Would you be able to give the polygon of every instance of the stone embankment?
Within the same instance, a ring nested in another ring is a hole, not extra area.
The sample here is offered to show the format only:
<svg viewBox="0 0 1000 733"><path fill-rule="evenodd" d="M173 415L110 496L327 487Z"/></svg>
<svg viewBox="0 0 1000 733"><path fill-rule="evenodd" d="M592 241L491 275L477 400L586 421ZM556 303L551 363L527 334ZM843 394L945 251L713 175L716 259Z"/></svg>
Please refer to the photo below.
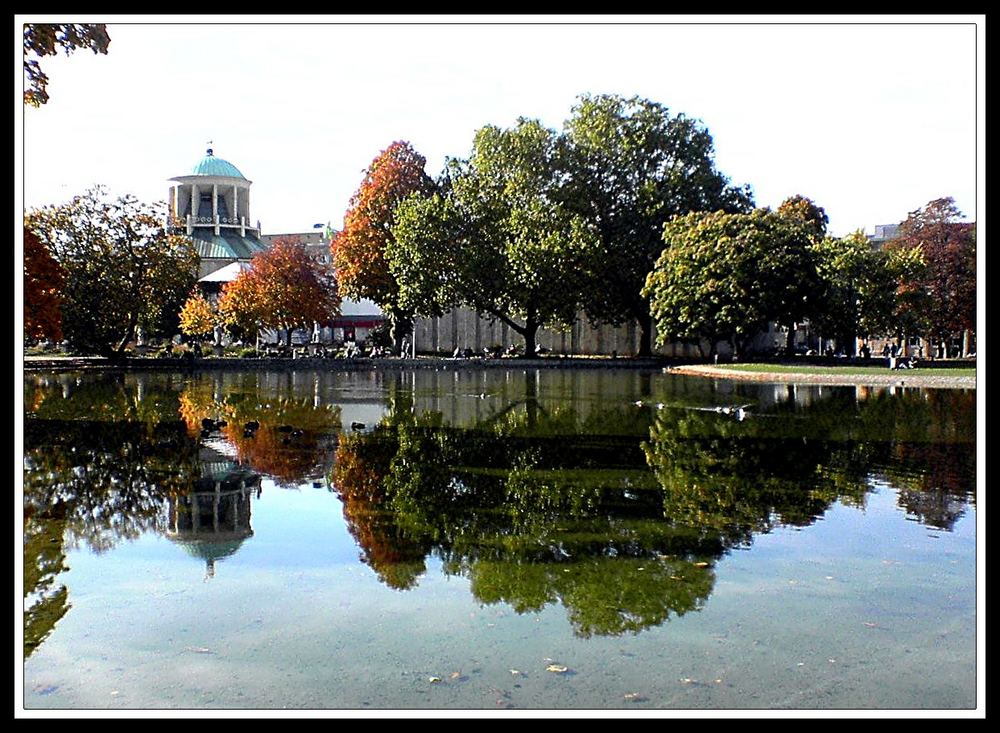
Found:
<svg viewBox="0 0 1000 733"><path fill-rule="evenodd" d="M29 356L24 359L24 371L94 371L115 370L138 371L219 370L304 370L365 371L381 369L623 369L663 369L664 373L734 380L842 385L878 385L915 387L976 389L976 377L950 374L951 369L941 368L940 375L912 374L905 370L870 373L852 372L848 367L827 374L777 371L770 372L748 371L708 365L677 364L661 358L639 358L549 357L534 359L506 358L501 359L424 357L415 359L379 358L336 359L315 357L242 359L238 358L161 359L133 358L115 361L99 357L61 357Z"/></svg>
<svg viewBox="0 0 1000 733"><path fill-rule="evenodd" d="M514 369L659 369L667 362L660 358L625 358L549 357L534 359L508 358L493 359L475 358L422 357L414 359L394 358L326 358L316 357L290 358L200 358L192 360L173 358L166 359L132 358L116 361L98 357L50 357L33 356L24 358L24 370L29 371L75 371L114 370L140 371L217 370L305 370L362 371L381 369L475 369L491 368Z"/></svg>

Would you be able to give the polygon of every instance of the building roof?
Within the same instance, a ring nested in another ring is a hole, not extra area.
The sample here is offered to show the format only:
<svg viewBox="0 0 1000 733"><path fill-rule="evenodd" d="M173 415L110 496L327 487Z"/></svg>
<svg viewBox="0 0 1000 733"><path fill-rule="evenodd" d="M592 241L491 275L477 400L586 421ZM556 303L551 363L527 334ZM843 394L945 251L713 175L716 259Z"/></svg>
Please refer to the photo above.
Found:
<svg viewBox="0 0 1000 733"><path fill-rule="evenodd" d="M238 178L246 180L242 173L231 163L214 155L213 151L210 147L206 152L206 156L196 163L191 172L191 175L222 176Z"/></svg>
<svg viewBox="0 0 1000 733"><path fill-rule="evenodd" d="M212 227L204 228L196 227L192 235L193 242L199 256L204 259L239 259L248 260L258 253L267 250L267 246L254 235L248 232L245 236L240 236L238 231L227 229L221 230L219 235L215 235Z"/></svg>
<svg viewBox="0 0 1000 733"><path fill-rule="evenodd" d="M250 269L250 264L246 262L237 261L223 267L210 273L199 279L199 282L230 282L234 280L244 271Z"/></svg>

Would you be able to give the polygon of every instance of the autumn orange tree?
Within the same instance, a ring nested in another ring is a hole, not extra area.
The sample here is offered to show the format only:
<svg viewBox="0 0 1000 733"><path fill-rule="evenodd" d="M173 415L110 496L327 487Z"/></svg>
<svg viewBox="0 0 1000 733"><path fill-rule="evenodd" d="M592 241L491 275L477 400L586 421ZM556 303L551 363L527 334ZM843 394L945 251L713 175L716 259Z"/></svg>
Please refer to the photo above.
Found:
<svg viewBox="0 0 1000 733"><path fill-rule="evenodd" d="M279 237L270 249L254 257L249 268L235 280L224 287L219 303L219 310L223 324L229 329L251 331L255 328L286 330L286 344L291 346L291 332L298 328L311 328L313 323L327 323L340 312L341 299L336 281L330 268L312 259L298 237Z"/></svg>
<svg viewBox="0 0 1000 733"><path fill-rule="evenodd" d="M24 335L26 339L33 340L45 338L56 341L62 339L61 293L65 280L64 271L35 233L25 226L24 231Z"/></svg>
<svg viewBox="0 0 1000 733"><path fill-rule="evenodd" d="M204 337L211 334L217 323L218 315L212 304L199 291L195 289L184 304L179 314L179 324L181 332L186 336L195 337Z"/></svg>
<svg viewBox="0 0 1000 733"><path fill-rule="evenodd" d="M371 299L388 314L392 328L394 345L398 351L402 339L412 328L413 313L399 304L399 286L389 267L385 252L394 240L393 232L398 204L410 194L428 194L433 188L433 182L424 170L426 161L408 142L396 141L378 155L370 165L359 188L352 198L344 218L344 229L331 243L331 250L341 292L348 297Z"/></svg>

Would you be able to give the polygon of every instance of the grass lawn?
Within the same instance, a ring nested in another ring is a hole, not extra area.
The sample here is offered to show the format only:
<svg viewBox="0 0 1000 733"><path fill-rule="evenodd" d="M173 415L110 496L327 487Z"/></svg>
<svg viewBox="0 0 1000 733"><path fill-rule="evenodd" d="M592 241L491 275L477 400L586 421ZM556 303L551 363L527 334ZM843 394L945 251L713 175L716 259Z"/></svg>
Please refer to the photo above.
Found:
<svg viewBox="0 0 1000 733"><path fill-rule="evenodd" d="M719 368L748 372L771 373L783 373L829 375L861 375L897 373L901 375L940 377L976 377L976 371L975 367L949 368L922 368L906 369L890 372L887 367L841 366L834 366L830 367L818 366L775 364L735 364L731 365L719 365Z"/></svg>

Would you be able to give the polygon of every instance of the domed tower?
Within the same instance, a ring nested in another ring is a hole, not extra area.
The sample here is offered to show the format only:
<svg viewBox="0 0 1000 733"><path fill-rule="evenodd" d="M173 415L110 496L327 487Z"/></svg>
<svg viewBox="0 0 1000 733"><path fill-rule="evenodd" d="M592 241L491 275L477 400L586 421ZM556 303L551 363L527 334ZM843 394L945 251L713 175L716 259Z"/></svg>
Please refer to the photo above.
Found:
<svg viewBox="0 0 1000 733"><path fill-rule="evenodd" d="M168 197L170 230L176 233L183 233L192 237L201 260L199 279L234 262L248 262L254 255L268 248L260 239L259 225L251 225L249 198L250 181L231 163L215 156L210 147L203 158L196 163L189 174L170 178L177 184L170 187Z"/></svg>

